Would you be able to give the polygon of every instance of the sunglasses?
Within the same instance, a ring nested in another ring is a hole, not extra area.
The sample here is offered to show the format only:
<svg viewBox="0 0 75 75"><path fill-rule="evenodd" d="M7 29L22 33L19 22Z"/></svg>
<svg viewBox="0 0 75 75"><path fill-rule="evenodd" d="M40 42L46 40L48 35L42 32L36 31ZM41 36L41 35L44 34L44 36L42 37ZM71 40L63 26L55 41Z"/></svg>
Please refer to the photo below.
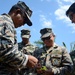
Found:
<svg viewBox="0 0 75 75"><path fill-rule="evenodd" d="M51 37L49 36L45 38L40 39L43 41L48 40L50 40Z"/></svg>

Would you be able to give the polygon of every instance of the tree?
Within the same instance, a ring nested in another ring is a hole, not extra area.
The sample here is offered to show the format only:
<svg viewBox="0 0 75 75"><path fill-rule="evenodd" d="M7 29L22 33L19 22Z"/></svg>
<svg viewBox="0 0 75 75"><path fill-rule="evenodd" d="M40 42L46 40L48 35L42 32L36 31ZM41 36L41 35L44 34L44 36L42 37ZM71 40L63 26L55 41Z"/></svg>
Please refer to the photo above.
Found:
<svg viewBox="0 0 75 75"><path fill-rule="evenodd" d="M37 46L40 48L41 47L45 44L43 42L40 38L40 40L34 42L36 45Z"/></svg>
<svg viewBox="0 0 75 75"><path fill-rule="evenodd" d="M75 49L75 41L70 43L71 49L71 51L74 51Z"/></svg>
<svg viewBox="0 0 75 75"><path fill-rule="evenodd" d="M62 42L64 47L66 47L66 44L63 42Z"/></svg>

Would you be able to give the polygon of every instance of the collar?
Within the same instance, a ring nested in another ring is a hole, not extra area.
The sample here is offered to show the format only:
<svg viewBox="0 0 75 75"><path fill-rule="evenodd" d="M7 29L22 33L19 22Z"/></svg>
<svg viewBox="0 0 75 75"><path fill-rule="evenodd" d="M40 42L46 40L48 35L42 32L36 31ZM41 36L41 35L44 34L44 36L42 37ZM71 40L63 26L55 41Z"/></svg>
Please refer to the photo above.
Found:
<svg viewBox="0 0 75 75"><path fill-rule="evenodd" d="M45 45L44 47L43 47L46 52L48 51L49 52L53 51L52 50L57 48L58 46L55 42L52 47L49 47Z"/></svg>

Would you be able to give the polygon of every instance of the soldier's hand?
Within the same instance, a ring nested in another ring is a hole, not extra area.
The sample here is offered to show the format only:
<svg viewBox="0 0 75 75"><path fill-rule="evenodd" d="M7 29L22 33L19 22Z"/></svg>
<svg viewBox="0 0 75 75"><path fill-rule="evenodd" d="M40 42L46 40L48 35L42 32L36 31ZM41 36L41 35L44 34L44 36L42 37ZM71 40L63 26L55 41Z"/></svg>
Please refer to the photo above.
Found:
<svg viewBox="0 0 75 75"><path fill-rule="evenodd" d="M54 72L53 74L52 69L48 69L50 70L42 70L43 74L41 75L54 75Z"/></svg>
<svg viewBox="0 0 75 75"><path fill-rule="evenodd" d="M39 75L43 73L43 70L37 69L37 74L39 74Z"/></svg>
<svg viewBox="0 0 75 75"><path fill-rule="evenodd" d="M33 56L29 55L28 54L28 58L27 67L32 68L33 68L37 65L38 61L38 59Z"/></svg>
<svg viewBox="0 0 75 75"><path fill-rule="evenodd" d="M48 75L54 75L54 72L53 74L52 69L47 70L49 69L46 70L42 70L38 69L37 72L37 74Z"/></svg>
<svg viewBox="0 0 75 75"><path fill-rule="evenodd" d="M42 67L41 63L38 63L36 67L36 70L37 74L42 74L43 73L42 68Z"/></svg>
<svg viewBox="0 0 75 75"><path fill-rule="evenodd" d="M38 64L34 67L37 69L41 69L42 65L38 62Z"/></svg>

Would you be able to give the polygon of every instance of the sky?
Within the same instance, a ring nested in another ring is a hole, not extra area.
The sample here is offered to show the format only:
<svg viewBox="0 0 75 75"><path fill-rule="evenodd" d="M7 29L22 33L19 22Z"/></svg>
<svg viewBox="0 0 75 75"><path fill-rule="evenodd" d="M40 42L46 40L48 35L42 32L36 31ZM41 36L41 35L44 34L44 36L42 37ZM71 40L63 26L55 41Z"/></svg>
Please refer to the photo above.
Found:
<svg viewBox="0 0 75 75"><path fill-rule="evenodd" d="M20 32L21 30L26 28L30 30L31 31L31 35L30 42L33 43L34 43L34 42L39 40L41 35L40 36L40 31L41 29L46 27L47 28L52 28L54 33L55 33L56 37L55 41L58 45L62 46L63 45L62 42L66 42L65 43L67 47L69 53L71 48L71 46L70 48L72 42L74 42L75 40L75 24L72 24L68 17L66 17L65 13L66 11L73 2L75 2L75 0L21 0L19 1L24 1L30 8L33 12L33 13L30 19L31 19L31 20L33 24L32 26L29 26L25 24L25 25L16 29L17 33L17 41L20 42L22 41L20 34L21 34ZM0 0L0 14L4 13L8 13L10 9L12 6L12 5L16 4L19 0Z"/></svg>

